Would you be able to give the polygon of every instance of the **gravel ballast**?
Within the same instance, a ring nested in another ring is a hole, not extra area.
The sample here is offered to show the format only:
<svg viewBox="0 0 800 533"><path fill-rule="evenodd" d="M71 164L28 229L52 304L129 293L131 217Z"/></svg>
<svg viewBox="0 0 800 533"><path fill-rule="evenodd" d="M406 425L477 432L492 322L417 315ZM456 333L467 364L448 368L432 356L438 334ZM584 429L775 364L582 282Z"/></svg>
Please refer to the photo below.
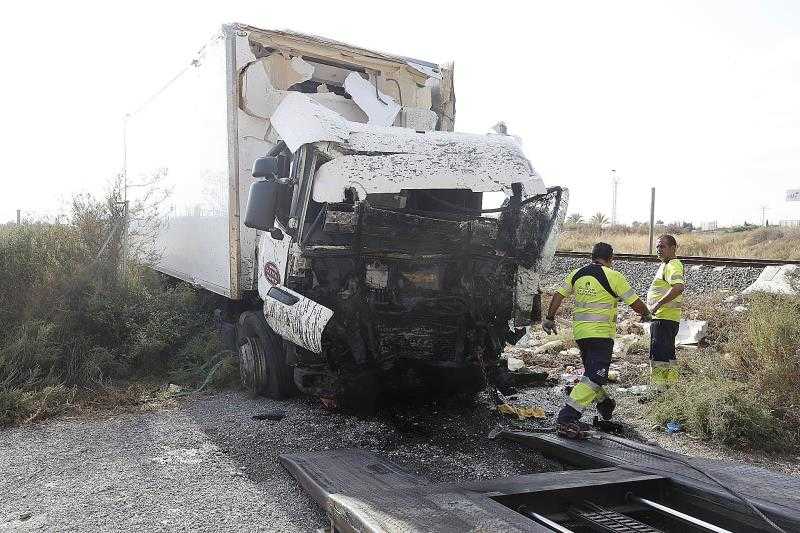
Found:
<svg viewBox="0 0 800 533"><path fill-rule="evenodd" d="M717 267L702 265L684 265L685 271L686 290L687 294L695 294L723 290L738 292L743 290L754 282L762 271L764 267ZM614 259L613 268L623 273L640 296L644 297L660 263ZM556 256L550 269L543 279L542 287L546 290L553 290L562 284L566 275L570 272L587 264L589 260L582 258Z"/></svg>
<svg viewBox="0 0 800 533"><path fill-rule="evenodd" d="M374 450L432 483L491 478L562 469L558 464L515 443L488 440L486 436L500 418L484 398L476 403L452 401L449 406L408 406L365 418L324 410L315 400L302 398L284 401L252 399L237 391L203 396L172 409L95 418L64 419L0 431L0 531L310 531L325 525L325 514L278 463L278 454L350 447ZM280 409L287 413L282 420L254 420L252 416Z"/></svg>

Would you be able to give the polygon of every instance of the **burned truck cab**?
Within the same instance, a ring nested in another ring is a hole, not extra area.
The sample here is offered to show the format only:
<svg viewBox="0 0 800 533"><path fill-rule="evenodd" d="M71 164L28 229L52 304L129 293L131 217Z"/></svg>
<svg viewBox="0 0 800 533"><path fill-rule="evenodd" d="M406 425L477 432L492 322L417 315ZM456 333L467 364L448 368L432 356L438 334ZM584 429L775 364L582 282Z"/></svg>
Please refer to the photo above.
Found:
<svg viewBox="0 0 800 533"><path fill-rule="evenodd" d="M253 176L266 178L252 185L245 224L262 230L258 243L258 290L268 331L280 339L281 379L292 379L282 390L298 389L340 405L361 405L401 394L470 393L482 389L501 351L510 328L529 324L540 273L552 257L556 238L566 208L567 191L545 188L513 137L502 135L476 135L373 126L349 121L300 94L288 94L271 120L282 140L266 159L258 162Z"/></svg>

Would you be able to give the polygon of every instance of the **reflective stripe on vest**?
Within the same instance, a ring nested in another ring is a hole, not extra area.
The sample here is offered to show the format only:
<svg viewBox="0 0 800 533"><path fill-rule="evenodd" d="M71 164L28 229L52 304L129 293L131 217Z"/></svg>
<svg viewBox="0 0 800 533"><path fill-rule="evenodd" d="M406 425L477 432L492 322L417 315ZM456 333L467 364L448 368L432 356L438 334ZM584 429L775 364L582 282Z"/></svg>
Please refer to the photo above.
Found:
<svg viewBox="0 0 800 533"><path fill-rule="evenodd" d="M574 321L579 322L598 322L605 323L610 322L613 318L606 314L582 313L575 312L573 316Z"/></svg>

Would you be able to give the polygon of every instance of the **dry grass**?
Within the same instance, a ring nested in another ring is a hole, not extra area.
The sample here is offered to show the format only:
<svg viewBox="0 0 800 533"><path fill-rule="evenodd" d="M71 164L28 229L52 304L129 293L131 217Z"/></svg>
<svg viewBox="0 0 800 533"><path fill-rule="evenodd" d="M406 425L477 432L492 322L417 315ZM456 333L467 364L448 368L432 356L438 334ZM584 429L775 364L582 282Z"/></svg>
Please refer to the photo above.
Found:
<svg viewBox="0 0 800 533"><path fill-rule="evenodd" d="M730 446L742 448L772 448L795 449L800 445L800 389L796 386L800 378L800 298L756 293L745 301L748 311L743 313L727 313L719 295L689 304L696 309L691 313L698 318L709 320L709 348L683 355L678 359L681 375L679 383L653 401L649 416L661 424L674 419L681 422L687 431L703 438Z"/></svg>
<svg viewBox="0 0 800 533"><path fill-rule="evenodd" d="M760 227L738 231L690 232L676 235L679 244L678 255L778 259L800 259L800 228L771 227L767 228ZM649 244L649 236L646 230L620 226L602 229L588 225L580 225L565 228L560 238L558 249L568 251L590 251L593 244L599 241L609 242L618 253L647 253ZM664 233L668 228L657 228L656 235Z"/></svg>
<svg viewBox="0 0 800 533"><path fill-rule="evenodd" d="M215 334L212 321L215 299L185 284L165 287L154 273L129 259L124 273L120 268L121 248L119 226L120 217L115 196L102 203L83 196L75 200L72 217L67 224L31 223L0 226L0 337L0 425L33 421L93 403L126 404L141 396L126 384L132 380L160 379L189 385L201 383L214 367L214 384L228 383L232 374L229 356ZM124 392L113 392L114 387L124 387Z"/></svg>

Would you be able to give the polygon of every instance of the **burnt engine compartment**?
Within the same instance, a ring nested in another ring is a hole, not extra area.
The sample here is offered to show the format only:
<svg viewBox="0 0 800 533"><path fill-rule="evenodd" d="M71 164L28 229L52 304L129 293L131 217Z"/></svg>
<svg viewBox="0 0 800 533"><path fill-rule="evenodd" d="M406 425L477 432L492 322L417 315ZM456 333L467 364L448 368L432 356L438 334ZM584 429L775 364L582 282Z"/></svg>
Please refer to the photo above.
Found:
<svg viewBox="0 0 800 533"><path fill-rule="evenodd" d="M481 194L465 190L416 190L395 194L369 195L364 201L322 205L306 219L312 221L303 243L302 264L289 280L290 287L335 311L323 334L323 364L318 355L302 354L298 347L296 381L303 391L334 399L340 404L363 404L377 396L386 400L398 393L443 394L478 392L485 384L501 352L513 309L517 265L534 265L554 220L548 207L557 199L552 193L545 202L522 201L519 192L506 201L497 218L482 217Z"/></svg>

